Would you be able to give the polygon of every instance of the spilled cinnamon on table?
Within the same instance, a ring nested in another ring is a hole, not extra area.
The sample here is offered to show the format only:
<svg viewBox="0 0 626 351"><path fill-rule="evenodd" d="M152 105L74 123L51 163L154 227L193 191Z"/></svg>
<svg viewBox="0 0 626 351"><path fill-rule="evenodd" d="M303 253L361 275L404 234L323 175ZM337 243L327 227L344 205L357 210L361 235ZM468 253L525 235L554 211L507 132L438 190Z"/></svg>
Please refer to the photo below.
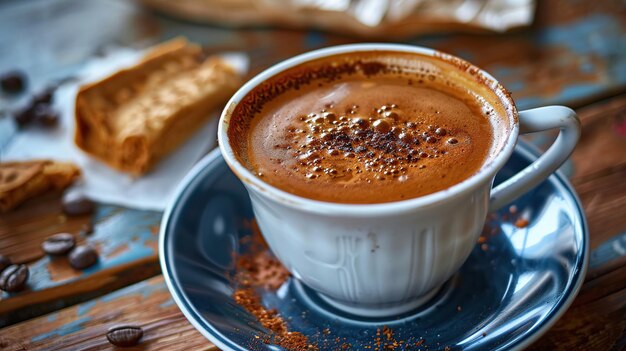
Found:
<svg viewBox="0 0 626 351"><path fill-rule="evenodd" d="M313 343L302 333L289 330L286 323L275 309L268 309L264 307L257 289L261 288L276 290L289 278L290 274L278 260L270 253L257 225L254 221L251 226L253 235L242 239L242 244L249 244L247 252L236 259L236 272L234 279L237 287L233 294L235 302L254 315L263 326L271 331L271 335L263 337L263 342L280 346L288 350L298 351L305 350L317 351L319 347Z"/></svg>

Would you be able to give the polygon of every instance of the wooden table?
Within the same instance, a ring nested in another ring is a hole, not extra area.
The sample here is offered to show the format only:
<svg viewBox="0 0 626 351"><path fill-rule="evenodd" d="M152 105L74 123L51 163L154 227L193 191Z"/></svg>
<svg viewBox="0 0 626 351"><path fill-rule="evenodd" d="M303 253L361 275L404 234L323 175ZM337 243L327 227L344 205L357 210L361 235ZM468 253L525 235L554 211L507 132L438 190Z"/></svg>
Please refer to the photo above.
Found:
<svg viewBox="0 0 626 351"><path fill-rule="evenodd" d="M574 304L549 332L528 349L533 350L622 350L626 348L626 41L626 5L619 1L603 0L588 1L541 1L535 24L530 28L506 34L449 34L410 39L403 42L432 47L464 57L490 72L511 90L521 109L553 103L565 104L577 109L583 123L582 139L566 169L583 203L589 224L592 254L589 271L584 285ZM157 242L161 213L100 205L94 217L67 218L61 214L58 193L32 201L12 213L0 215L0 252L19 262L27 263L33 273L28 290L12 295L1 293L0 300L0 350L78 350L111 349L104 335L109 326L125 321L143 325L145 337L137 350L212 350L217 349L189 324L173 302L159 272ZM37 85L69 75L106 45L141 46L178 35L184 35L216 52L227 50L244 51L250 56L253 74L284 58L319 47L361 40L313 31L302 32L273 29L227 29L188 23L153 13L126 0L106 1L55 0L30 2L11 1L0 4L0 72L18 66L29 72ZM97 266L81 272L68 268L66 263L45 257L38 246L44 237L62 231L78 233L84 223L95 221L95 232L79 238L96 246L103 257ZM13 132L8 118L0 118L0 149L10 141ZM531 139L539 145L545 144L551 136L539 135Z"/></svg>

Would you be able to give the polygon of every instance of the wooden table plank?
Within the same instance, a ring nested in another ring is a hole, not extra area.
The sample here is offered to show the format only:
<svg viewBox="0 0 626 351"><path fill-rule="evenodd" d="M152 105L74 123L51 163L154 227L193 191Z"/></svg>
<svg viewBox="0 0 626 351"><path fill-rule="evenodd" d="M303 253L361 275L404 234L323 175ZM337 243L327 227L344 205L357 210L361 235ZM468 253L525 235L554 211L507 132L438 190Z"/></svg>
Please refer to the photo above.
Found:
<svg viewBox="0 0 626 351"><path fill-rule="evenodd" d="M531 350L545 351L560 350L601 350L620 351L626 349L626 264L625 255L615 259L619 262L618 267L607 262L606 267L613 267L606 270L604 265L599 265L590 270L586 281L579 295L572 306L547 334L529 348ZM619 236L619 240L626 244L626 233Z"/></svg>
<svg viewBox="0 0 626 351"><path fill-rule="evenodd" d="M12 294L0 292L0 326L5 325L82 301L86 300L160 273L157 261L158 229L161 217L161 212L129 210L101 204L94 216L68 217L62 214L59 194L51 194L43 198L33 200L11 213L0 216L0 251L18 263L29 263L30 277L27 290ZM53 258L45 256L39 245L46 237L57 232L68 232L77 234L78 242L90 244L98 250L100 256L98 264L81 271L71 268L66 258ZM83 226L93 220L93 232L89 234L81 233Z"/></svg>
<svg viewBox="0 0 626 351"><path fill-rule="evenodd" d="M609 100L591 105L577 111L582 121L583 129L580 141L572 156L574 167L572 182L579 194L584 206L591 234L591 245L593 249L601 243L626 230L626 153L626 94Z"/></svg>
<svg viewBox="0 0 626 351"><path fill-rule="evenodd" d="M604 101L598 102L577 110L582 123L582 136L572 157L577 166L576 171L571 180L575 183L582 183L593 180L601 172L608 173L626 166L626 157L623 151L626 134L626 94Z"/></svg>
<svg viewBox="0 0 626 351"><path fill-rule="evenodd" d="M531 349L542 350L626 350L626 211L626 134L626 94L576 110L582 121L583 128L581 139L572 156L574 171L572 182L583 204L590 229L591 261L586 281L579 295L573 305L548 333L533 345Z"/></svg>
<svg viewBox="0 0 626 351"><path fill-rule="evenodd" d="M106 332L110 327L120 323L130 323L139 325L145 330L140 346L124 350L218 350L192 327L173 302L161 276L158 276L104 296L66 309L0 330L0 350L7 351L30 350L103 350L116 349L106 340Z"/></svg>

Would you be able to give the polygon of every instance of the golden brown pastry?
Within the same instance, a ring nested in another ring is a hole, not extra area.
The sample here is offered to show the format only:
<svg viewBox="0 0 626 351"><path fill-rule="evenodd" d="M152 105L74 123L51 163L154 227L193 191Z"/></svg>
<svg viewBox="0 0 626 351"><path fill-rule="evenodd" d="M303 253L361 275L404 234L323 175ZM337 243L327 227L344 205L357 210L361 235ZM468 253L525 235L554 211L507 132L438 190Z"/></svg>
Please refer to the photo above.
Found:
<svg viewBox="0 0 626 351"><path fill-rule="evenodd" d="M157 46L135 66L122 70L103 80L82 87L77 95L75 116L76 120L75 142L80 148L116 169L138 175L146 172L161 158L176 148L198 129L210 116L212 110L224 103L240 85L242 79L235 70L220 58L203 59L201 48L182 39L176 39Z"/></svg>
<svg viewBox="0 0 626 351"><path fill-rule="evenodd" d="M0 212L6 212L16 207L23 202L28 199L52 190L63 190L71 184L79 177L80 171L78 167L71 163L58 162L47 160L34 160L32 161L0 163Z"/></svg>

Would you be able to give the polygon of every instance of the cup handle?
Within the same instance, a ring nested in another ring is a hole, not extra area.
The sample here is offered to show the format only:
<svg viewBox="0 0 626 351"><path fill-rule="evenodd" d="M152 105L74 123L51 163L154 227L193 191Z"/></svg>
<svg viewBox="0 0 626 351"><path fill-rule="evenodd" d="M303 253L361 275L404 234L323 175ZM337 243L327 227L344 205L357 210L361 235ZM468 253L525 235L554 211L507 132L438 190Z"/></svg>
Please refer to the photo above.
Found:
<svg viewBox="0 0 626 351"><path fill-rule="evenodd" d="M494 188L491 193L489 210L494 211L509 203L540 183L561 166L571 154L580 136L581 126L579 118L572 109L562 106L548 106L519 112L520 134L532 133L556 128L560 129L559 135L549 149L534 162L518 173Z"/></svg>

